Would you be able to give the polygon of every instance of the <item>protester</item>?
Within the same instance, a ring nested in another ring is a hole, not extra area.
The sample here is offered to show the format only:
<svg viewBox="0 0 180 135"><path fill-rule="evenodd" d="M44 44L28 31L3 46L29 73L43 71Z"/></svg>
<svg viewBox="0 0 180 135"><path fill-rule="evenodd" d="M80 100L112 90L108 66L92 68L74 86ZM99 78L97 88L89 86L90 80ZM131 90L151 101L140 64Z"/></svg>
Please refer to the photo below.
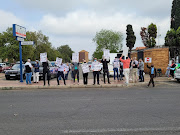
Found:
<svg viewBox="0 0 180 135"><path fill-rule="evenodd" d="M169 63L167 67L166 74L165 74L169 79L170 75L170 66Z"/></svg>
<svg viewBox="0 0 180 135"><path fill-rule="evenodd" d="M155 78L157 74L156 69L152 63L151 67L150 68L147 64L147 68L151 69L150 70L149 72L150 78L149 84L146 86L149 87L152 82L153 87L155 87L154 81L154 77Z"/></svg>
<svg viewBox="0 0 180 135"><path fill-rule="evenodd" d="M96 81L96 75L97 77L97 84L100 85L99 82L99 76L100 68L100 64L97 60L97 58L95 58L93 63L92 64L91 68L92 68L93 71L94 81L93 85L95 85Z"/></svg>
<svg viewBox="0 0 180 135"><path fill-rule="evenodd" d="M119 60L116 56L113 62L112 62L114 74L114 80L116 80L116 72L117 74L117 80L119 80L119 76L118 72L120 65L120 64Z"/></svg>
<svg viewBox="0 0 180 135"><path fill-rule="evenodd" d="M73 80L74 82L74 74L73 70L74 72L73 68L73 64L71 62L70 66L71 74L71 82Z"/></svg>
<svg viewBox="0 0 180 135"><path fill-rule="evenodd" d="M30 64L31 60L29 58L25 64L25 68L26 78L26 82L27 86L29 83L31 85L32 69L33 67L31 63Z"/></svg>
<svg viewBox="0 0 180 135"><path fill-rule="evenodd" d="M120 60L120 69L119 67L120 73L120 80L123 80L123 64Z"/></svg>
<svg viewBox="0 0 180 135"><path fill-rule="evenodd" d="M77 80L78 81L78 85L79 85L79 63L75 62L74 64L73 62L73 68L72 66L73 71L74 81L74 86L75 84L75 80Z"/></svg>
<svg viewBox="0 0 180 135"><path fill-rule="evenodd" d="M43 69L43 75L44 87L46 84L46 73L47 75L48 84L50 87L50 79L51 75L50 77L50 71L48 59L47 61L42 63Z"/></svg>
<svg viewBox="0 0 180 135"><path fill-rule="evenodd" d="M87 71L83 71L83 81L84 85L87 85L88 83L88 74L89 66L86 62L86 60L84 60L83 64L82 62L82 67L88 67L88 70Z"/></svg>
<svg viewBox="0 0 180 135"><path fill-rule="evenodd" d="M39 81L39 69L40 65L39 67L39 62L40 61L36 60L36 64L34 66L33 79L34 83L38 83Z"/></svg>
<svg viewBox="0 0 180 135"><path fill-rule="evenodd" d="M104 81L104 85L106 83L105 78L106 73L107 74L108 84L110 84L109 75L108 62L109 64L110 60L107 61L104 57L103 55L103 60L102 58L101 62L103 65L103 73ZM117 69L117 71L118 71L118 70Z"/></svg>
<svg viewBox="0 0 180 135"><path fill-rule="evenodd" d="M68 76L70 69L69 63L67 63L65 69L65 80L68 80Z"/></svg>
<svg viewBox="0 0 180 135"><path fill-rule="evenodd" d="M134 57L132 63L132 69L133 67L132 72L132 79L133 83L136 83L138 80L138 60L137 62L136 57Z"/></svg>
<svg viewBox="0 0 180 135"><path fill-rule="evenodd" d="M64 70L66 67L66 65L62 63L60 64L62 65L58 65L58 69L57 78L57 83L59 86L59 77L60 75L63 80L64 82L64 85L66 85L64 74Z"/></svg>
<svg viewBox="0 0 180 135"><path fill-rule="evenodd" d="M140 78L140 82L144 82L144 74L143 76L144 72L144 63L142 59L139 59L139 70Z"/></svg>
<svg viewBox="0 0 180 135"><path fill-rule="evenodd" d="M120 58L120 60L123 64L123 71L125 76L126 82L125 82L127 86L129 83L129 75L130 69L129 71L130 63L130 58L128 57L125 58L125 56L123 54ZM124 58L125 59L122 58L123 56Z"/></svg>
<svg viewBox="0 0 180 135"><path fill-rule="evenodd" d="M170 73L172 77L171 81L172 80L174 80L174 74L176 65L173 59L172 61L171 68L170 69Z"/></svg>

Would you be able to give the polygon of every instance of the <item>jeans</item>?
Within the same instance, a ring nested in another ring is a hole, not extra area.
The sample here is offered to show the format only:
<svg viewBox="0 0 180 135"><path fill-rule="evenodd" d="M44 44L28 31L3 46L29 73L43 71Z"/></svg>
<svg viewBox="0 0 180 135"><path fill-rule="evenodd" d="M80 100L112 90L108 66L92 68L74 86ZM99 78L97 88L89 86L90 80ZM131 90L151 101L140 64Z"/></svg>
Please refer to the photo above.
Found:
<svg viewBox="0 0 180 135"><path fill-rule="evenodd" d="M144 74L143 76L144 70L140 70L140 79L143 83L144 81Z"/></svg>
<svg viewBox="0 0 180 135"><path fill-rule="evenodd" d="M64 85L66 85L66 84L63 71L58 71L57 76L57 83L59 86L59 77L61 76L64 82Z"/></svg>
<svg viewBox="0 0 180 135"><path fill-rule="evenodd" d="M87 85L88 83L88 73L83 73L83 79L84 85Z"/></svg>
<svg viewBox="0 0 180 135"><path fill-rule="evenodd" d="M119 80L118 69L119 68L113 68L114 72L114 81L116 77L115 73L116 74L117 71L117 80Z"/></svg>
<svg viewBox="0 0 180 135"><path fill-rule="evenodd" d="M151 74L150 76L150 80L148 85L149 87L152 82L154 88L155 85L154 82L154 74Z"/></svg>
<svg viewBox="0 0 180 135"><path fill-rule="evenodd" d="M26 84L29 84L27 83L31 84L31 80L32 72L28 73L26 73Z"/></svg>
<svg viewBox="0 0 180 135"><path fill-rule="evenodd" d="M73 71L74 77L74 84L75 82L76 77L77 75L78 84L79 82L79 70L75 70Z"/></svg>
<svg viewBox="0 0 180 135"><path fill-rule="evenodd" d="M108 83L110 83L109 78L109 70L108 69L104 69L103 71L104 83L106 83L105 78L106 72L107 74Z"/></svg>
<svg viewBox="0 0 180 135"><path fill-rule="evenodd" d="M65 80L68 80L68 76L69 72L68 70L67 73L65 75Z"/></svg>
<svg viewBox="0 0 180 135"><path fill-rule="evenodd" d="M123 69L120 69L120 80L123 80Z"/></svg>
<svg viewBox="0 0 180 135"><path fill-rule="evenodd" d="M46 83L46 73L47 75L48 85L50 85L50 77L51 79L50 71L45 69L45 71L43 68L43 76L44 86Z"/></svg>
<svg viewBox="0 0 180 135"><path fill-rule="evenodd" d="M97 76L97 84L99 84L99 71L93 71L94 81L94 85L96 82L96 74Z"/></svg>

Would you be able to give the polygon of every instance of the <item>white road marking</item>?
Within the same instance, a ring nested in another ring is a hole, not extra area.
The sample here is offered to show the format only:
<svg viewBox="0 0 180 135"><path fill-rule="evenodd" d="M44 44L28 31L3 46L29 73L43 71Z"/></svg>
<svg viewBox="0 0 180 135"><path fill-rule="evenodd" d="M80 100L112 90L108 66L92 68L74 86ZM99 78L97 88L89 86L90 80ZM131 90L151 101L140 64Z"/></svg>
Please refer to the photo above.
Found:
<svg viewBox="0 0 180 135"><path fill-rule="evenodd" d="M115 132L148 132L152 131L150 132L154 131L159 132L165 131L163 132L168 131L179 131L180 133L180 127L164 127L160 128L133 128L135 129L131 128L123 128L111 129L113 128L107 129L91 129L87 130L83 129L81 130L64 130L60 132L66 134L71 133L100 133Z"/></svg>

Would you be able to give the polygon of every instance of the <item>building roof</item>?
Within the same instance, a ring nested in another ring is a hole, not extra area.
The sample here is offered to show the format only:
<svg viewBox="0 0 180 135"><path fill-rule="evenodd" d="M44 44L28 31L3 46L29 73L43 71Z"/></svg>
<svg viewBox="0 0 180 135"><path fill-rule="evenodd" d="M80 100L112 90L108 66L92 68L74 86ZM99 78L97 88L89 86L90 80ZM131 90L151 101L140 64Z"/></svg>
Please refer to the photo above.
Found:
<svg viewBox="0 0 180 135"><path fill-rule="evenodd" d="M80 52L88 52L89 54L89 52L85 50L81 50Z"/></svg>

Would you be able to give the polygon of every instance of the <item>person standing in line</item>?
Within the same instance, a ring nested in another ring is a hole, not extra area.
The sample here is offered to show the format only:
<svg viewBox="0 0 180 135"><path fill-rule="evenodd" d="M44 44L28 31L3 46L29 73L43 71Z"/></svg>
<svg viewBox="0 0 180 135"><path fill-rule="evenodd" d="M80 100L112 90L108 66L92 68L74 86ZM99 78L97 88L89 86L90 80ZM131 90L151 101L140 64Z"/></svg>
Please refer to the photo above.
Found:
<svg viewBox="0 0 180 135"><path fill-rule="evenodd" d="M68 80L68 76L70 69L69 63L67 63L65 69L65 80Z"/></svg>
<svg viewBox="0 0 180 135"><path fill-rule="evenodd" d="M120 71L120 80L123 80L123 64L120 60L120 69L119 67Z"/></svg>
<svg viewBox="0 0 180 135"><path fill-rule="evenodd" d="M31 85L32 69L33 67L31 63L30 64L31 60L29 58L25 64L25 68L26 78L26 82L27 86L29 83Z"/></svg>
<svg viewBox="0 0 180 135"><path fill-rule="evenodd" d="M73 70L74 82L74 86L75 84L75 80L78 81L78 86L79 84L79 63L75 62L74 64L73 62L73 68L72 66Z"/></svg>
<svg viewBox="0 0 180 135"><path fill-rule="evenodd" d="M48 59L47 61L42 63L43 69L43 75L44 87L46 84L46 73L47 75L48 84L50 87L50 79L51 75L50 77L50 71Z"/></svg>
<svg viewBox="0 0 180 135"><path fill-rule="evenodd" d="M39 69L40 65L39 67L39 62L40 61L36 60L36 64L34 66L33 79L34 83L38 83L39 81Z"/></svg>
<svg viewBox="0 0 180 135"><path fill-rule="evenodd" d="M109 64L110 60L107 61L103 56L103 60L102 58L101 62L103 65L103 74L104 80L104 84L106 84L105 77L106 73L107 74L108 84L111 84L109 79L109 75L108 62Z"/></svg>
<svg viewBox="0 0 180 135"><path fill-rule="evenodd" d="M88 72L83 72L83 81L84 85L87 85L88 83ZM89 68L89 66L86 62L86 61L85 59L82 65L82 68L84 66Z"/></svg>
<svg viewBox="0 0 180 135"><path fill-rule="evenodd" d="M129 83L129 78L130 68L129 70L130 64L130 58L128 57L125 58L127 59L123 59L122 57L124 56L124 58L126 57L123 55L120 57L120 60L123 64L123 70L126 80L125 84L126 83L127 86Z"/></svg>
<svg viewBox="0 0 180 135"><path fill-rule="evenodd" d="M138 60L137 62L136 57L134 57L132 63L132 68L133 66L132 73L133 71L132 77L133 83L136 83L138 80Z"/></svg>
<svg viewBox="0 0 180 135"><path fill-rule="evenodd" d="M144 74L143 76L144 72L144 63L142 59L140 59L139 62L139 66L140 78L140 82L144 82Z"/></svg>
<svg viewBox="0 0 180 135"><path fill-rule="evenodd" d="M114 78L114 82L116 79L116 72L117 74L117 79L119 82L119 76L118 72L120 65L119 59L116 57L115 58L112 64L113 64Z"/></svg>
<svg viewBox="0 0 180 135"><path fill-rule="evenodd" d="M91 67L93 71L94 81L93 85L95 85L96 81L96 75L97 77L97 84L100 85L99 82L99 78L100 66L100 62L97 61L97 58L95 58L94 61L95 62L93 62Z"/></svg>
<svg viewBox="0 0 180 135"><path fill-rule="evenodd" d="M154 77L155 78L157 74L156 69L152 63L151 67L150 68L147 64L147 68L151 69L150 70L149 72L150 78L149 84L146 86L149 87L152 82L153 87L155 87L154 81Z"/></svg>
<svg viewBox="0 0 180 135"><path fill-rule="evenodd" d="M59 77L60 75L63 80L64 82L64 85L66 85L64 74L64 70L66 67L66 65L62 63L60 64L62 65L58 65L58 69L57 78L57 83L59 86Z"/></svg>
<svg viewBox="0 0 180 135"><path fill-rule="evenodd" d="M174 80L174 74L176 65L173 59L172 62L170 69L170 73L172 77L171 81L172 80Z"/></svg>
<svg viewBox="0 0 180 135"><path fill-rule="evenodd" d="M73 71L73 66L72 62L70 66L71 74L71 81L74 81L74 71L73 73L74 69Z"/></svg>

